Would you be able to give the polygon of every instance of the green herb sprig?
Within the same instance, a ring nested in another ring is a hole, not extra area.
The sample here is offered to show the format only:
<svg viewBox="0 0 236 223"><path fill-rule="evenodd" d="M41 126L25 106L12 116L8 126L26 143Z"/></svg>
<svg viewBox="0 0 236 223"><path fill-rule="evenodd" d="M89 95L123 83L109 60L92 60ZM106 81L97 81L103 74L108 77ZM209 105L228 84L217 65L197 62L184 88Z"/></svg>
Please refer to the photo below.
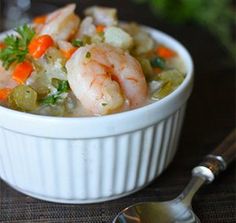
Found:
<svg viewBox="0 0 236 223"><path fill-rule="evenodd" d="M62 80L58 80L57 92L53 94L48 96L42 100L42 104L47 105L54 105L59 101L57 100L61 99L61 95L64 93L67 93L69 90L70 89L68 81Z"/></svg>
<svg viewBox="0 0 236 223"><path fill-rule="evenodd" d="M76 39L72 41L72 45L76 47L80 47L84 46L84 42L83 41L79 39Z"/></svg>
<svg viewBox="0 0 236 223"><path fill-rule="evenodd" d="M28 53L28 45L34 36L35 32L33 28L25 24L25 25L16 28L17 35L9 35L3 40L5 47L0 50L0 60L2 61L4 69L9 69L10 65L15 62L18 63L22 62L25 58Z"/></svg>
<svg viewBox="0 0 236 223"><path fill-rule="evenodd" d="M205 28L216 37L227 50L232 57L232 58L236 58L236 49L235 38L233 34L235 27L236 23L235 8L232 0L175 0L177 1L169 0L132 0L138 3L148 3L157 16L161 16L168 19L169 21L182 23L193 22L198 24Z"/></svg>

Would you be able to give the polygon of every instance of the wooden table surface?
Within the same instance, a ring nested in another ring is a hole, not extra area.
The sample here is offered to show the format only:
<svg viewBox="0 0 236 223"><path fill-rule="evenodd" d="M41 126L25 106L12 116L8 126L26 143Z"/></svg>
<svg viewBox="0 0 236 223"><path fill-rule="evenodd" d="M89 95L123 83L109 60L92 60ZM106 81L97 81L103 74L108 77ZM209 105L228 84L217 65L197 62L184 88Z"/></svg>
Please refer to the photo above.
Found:
<svg viewBox="0 0 236 223"><path fill-rule="evenodd" d="M235 126L235 63L229 59L226 50L220 45L216 39L205 30L200 27L193 24L183 25L174 25L153 16L149 10L145 5L138 6L128 1L108 1L102 0L100 4L118 7L120 18L124 20L134 21L157 28L171 35L176 38L185 45L192 55L195 65L195 81L193 93L189 101L178 150L174 160L167 170L150 185L144 189L130 196L113 201L90 205L63 205L50 203L37 200L21 194L10 188L0 180L0 222L8 223L20 222L24 223L31 222L66 222L99 223L111 222L114 216L122 209L127 206L136 202L154 200L160 201L173 198L178 195L187 183L191 175L191 169L201 161L202 157L212 150ZM193 200L193 208L203 223L231 223L236 222L236 174L235 170L236 166L235 161L231 166L210 185L206 186L200 190ZM80 1L80 13L87 5L92 5L98 1L89 0L87 1Z"/></svg>

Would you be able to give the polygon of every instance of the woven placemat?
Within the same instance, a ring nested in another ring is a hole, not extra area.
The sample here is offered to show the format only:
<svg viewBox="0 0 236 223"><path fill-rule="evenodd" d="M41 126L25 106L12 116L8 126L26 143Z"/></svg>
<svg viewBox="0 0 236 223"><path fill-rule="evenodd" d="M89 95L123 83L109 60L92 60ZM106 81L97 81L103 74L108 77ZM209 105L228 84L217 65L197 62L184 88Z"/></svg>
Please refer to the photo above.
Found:
<svg viewBox="0 0 236 223"><path fill-rule="evenodd" d="M150 185L144 189L134 194L124 198L109 202L89 205L63 205L46 202L34 199L17 192L9 187L2 181L0 181L0 222L7 223L13 223L17 222L26 223L36 222L55 223L65 222L94 223L110 223L117 213L127 206L140 201L159 201L171 199L177 196L183 189L191 177L191 169L201 161L202 157L213 149L235 126L235 75L235 66L225 62L226 54L224 50L209 33L196 26L182 25L172 25L153 16L145 5L137 6L130 1L108 1L102 0L99 4L106 5L112 5L118 7L120 16L124 20L135 20L146 25L158 28L172 35L181 41L189 50L193 57L195 64L195 86L187 108L185 121L177 154L174 160L165 172ZM236 165L235 163L213 183L201 189L194 198L193 203L193 208L203 223L231 223L236 222ZM88 1L80 1L80 11L88 5L98 4L95 0ZM48 2L58 4L64 1L46 1Z"/></svg>
<svg viewBox="0 0 236 223"><path fill-rule="evenodd" d="M176 169L176 164L179 162L174 162L166 172L148 187L130 196L120 199L114 201L88 205L64 205L51 203L37 200L21 194L12 189L1 181L0 186L0 222L8 223L23 222L21 223L40 222L56 223L63 222L96 223L111 223L116 214L125 207L134 203L144 201L166 200L174 198L179 193L180 193L190 176L190 171L182 171L181 166ZM218 179L213 184L203 188L195 197L193 201L193 208L203 223L231 223L236 222L235 209L236 193L235 189L236 182L233 177L235 173L234 170L236 166L235 164Z"/></svg>

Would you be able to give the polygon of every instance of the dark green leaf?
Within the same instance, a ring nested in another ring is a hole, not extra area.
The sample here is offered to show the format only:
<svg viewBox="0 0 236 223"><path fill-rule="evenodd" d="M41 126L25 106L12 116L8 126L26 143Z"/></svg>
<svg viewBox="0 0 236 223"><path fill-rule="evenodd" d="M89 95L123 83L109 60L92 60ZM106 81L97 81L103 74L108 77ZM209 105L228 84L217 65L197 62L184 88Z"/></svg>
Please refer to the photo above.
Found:
<svg viewBox="0 0 236 223"><path fill-rule="evenodd" d="M155 57L156 58L152 58L150 61L153 68L154 66L156 68L157 67L163 69L165 68L165 59L161 57Z"/></svg>
<svg viewBox="0 0 236 223"><path fill-rule="evenodd" d="M42 100L42 104L47 105L55 105L58 99L59 99L59 95L51 95L47 97Z"/></svg>
<svg viewBox="0 0 236 223"><path fill-rule="evenodd" d="M80 47L84 46L84 45L83 41L79 39L76 39L72 41L72 45L76 47Z"/></svg>
<svg viewBox="0 0 236 223"><path fill-rule="evenodd" d="M0 59L2 62L5 69L8 69L12 63L16 62L17 63L24 61L26 54L27 56L28 50L28 45L29 43L32 39L35 34L34 29L29 26L25 25L21 27L18 27L16 30L19 36L9 35L4 39L4 43L6 47L0 50Z"/></svg>
<svg viewBox="0 0 236 223"><path fill-rule="evenodd" d="M60 94L63 93L68 92L69 88L69 84L68 81L61 81L60 80L59 85L57 89Z"/></svg>
<svg viewBox="0 0 236 223"><path fill-rule="evenodd" d="M21 47L26 48L34 36L35 35L35 31L29 26L25 24L24 25L17 28L16 27L16 32L19 33L20 37L21 37L20 42Z"/></svg>
<svg viewBox="0 0 236 223"><path fill-rule="evenodd" d="M54 105L59 101L57 100L61 99L61 94L66 93L68 92L70 88L69 85L68 81L62 80L60 80L56 79L55 81L54 79L54 84L57 85L57 92L52 95L47 96L47 97L42 100L42 104L47 105Z"/></svg>

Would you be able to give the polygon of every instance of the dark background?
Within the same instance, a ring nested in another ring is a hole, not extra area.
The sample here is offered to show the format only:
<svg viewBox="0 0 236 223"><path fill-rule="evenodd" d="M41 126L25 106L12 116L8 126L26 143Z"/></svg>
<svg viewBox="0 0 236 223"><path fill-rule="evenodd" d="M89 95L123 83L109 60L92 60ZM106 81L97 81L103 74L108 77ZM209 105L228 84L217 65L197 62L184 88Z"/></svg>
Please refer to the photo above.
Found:
<svg viewBox="0 0 236 223"><path fill-rule="evenodd" d="M111 222L117 213L126 206L140 201L172 199L179 194L187 183L191 176L191 169L201 161L202 157L213 149L235 126L235 61L228 56L227 52L221 44L206 30L192 23L184 24L174 24L153 15L146 4L137 5L130 1L105 0L101 1L87 0L81 0L78 4L80 14L87 6L96 4L118 7L119 15L120 20L135 21L159 29L173 36L186 46L193 58L195 65L195 83L193 92L188 104L185 121L184 123L177 154L174 160L167 170L149 186L139 192L127 197L114 201L91 205L64 205L54 204L36 200L32 198L22 195L10 188L0 181L0 222L73 222L90 223ZM193 201L193 208L203 223L231 223L236 222L236 166L235 161L214 183L203 188L198 192ZM31 15L37 15L54 9L55 5L59 6L72 1L63 1L33 1L33 9L30 10ZM3 4L1 4L1 15L4 14ZM3 29L3 19L1 18L0 28ZM42 5L42 2L50 2L50 5Z"/></svg>

